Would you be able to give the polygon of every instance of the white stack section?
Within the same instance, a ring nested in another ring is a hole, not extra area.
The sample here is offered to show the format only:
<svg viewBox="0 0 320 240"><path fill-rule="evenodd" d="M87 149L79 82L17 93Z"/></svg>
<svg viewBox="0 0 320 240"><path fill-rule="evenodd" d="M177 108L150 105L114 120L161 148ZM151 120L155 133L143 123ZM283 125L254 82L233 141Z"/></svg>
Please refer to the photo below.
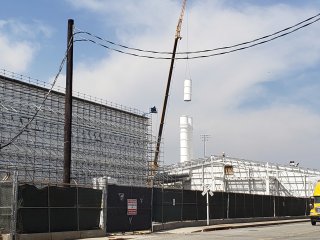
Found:
<svg viewBox="0 0 320 240"><path fill-rule="evenodd" d="M193 129L192 122L192 118L186 115L180 117L180 162L183 162L190 161L192 157L192 139Z"/></svg>
<svg viewBox="0 0 320 240"><path fill-rule="evenodd" d="M186 79L184 82L184 101L191 101L192 89L192 81L190 79Z"/></svg>

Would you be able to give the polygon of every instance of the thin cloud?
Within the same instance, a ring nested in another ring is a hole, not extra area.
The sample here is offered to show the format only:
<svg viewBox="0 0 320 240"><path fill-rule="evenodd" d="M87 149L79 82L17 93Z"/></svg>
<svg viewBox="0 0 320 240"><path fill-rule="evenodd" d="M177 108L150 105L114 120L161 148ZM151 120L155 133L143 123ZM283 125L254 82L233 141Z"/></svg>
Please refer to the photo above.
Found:
<svg viewBox="0 0 320 240"><path fill-rule="evenodd" d="M193 80L193 101L188 104L184 103L182 97L183 80L186 76L186 61L177 61L175 66L164 136L165 163L179 162L179 116L185 113L194 117L194 146L195 157L202 156L200 134L205 133L213 135L208 146L208 153L215 154L225 151L233 156L282 163L286 163L290 160L299 160L302 166L312 167L319 154L320 137L318 110L303 105L295 106L290 103L290 94L284 102L280 98L270 99L268 106L258 104L260 94L267 93L264 83L273 82L276 89L278 82L287 81L290 85L290 78L293 73L300 74L315 65L319 64L320 28L317 23L291 35L261 46L236 53L212 58L189 61L191 76ZM242 5L237 8L226 5L227 1L195 1L188 9L188 16L185 20L182 33L183 38L179 43L179 50L184 51L224 46L249 40L287 27L315 14L314 8L280 4L267 6L251 5ZM75 69L76 87L79 91L130 106L145 110L154 105L161 109L169 66L169 61L139 59L108 52L104 58L96 59L95 63L83 61L77 63ZM139 1L139 6L144 6L145 15L141 14L133 2L128 0L123 8L123 2L113 1L107 6L101 1L77 1L77 7L86 10L95 11L101 15L109 13L111 7L115 11L111 14L119 21L114 25L119 27L118 36L119 41L141 48L165 50L172 48L175 27L180 9L180 1L157 1L151 5L150 1ZM305 87L302 93L298 87L296 93L307 97L311 90ZM248 108L244 107L249 100L258 103ZM130 29L125 29L127 23ZM134 25L136 31L131 30ZM103 37L107 33L100 33ZM152 7L157 6L157 11ZM126 16L122 19L124 12Z"/></svg>
<svg viewBox="0 0 320 240"><path fill-rule="evenodd" d="M5 36L6 35L1 34L1 30L0 32L1 36L0 37L0 54L1 56L0 61L0 65L4 67L2 68L10 69L14 71L21 72L25 71L33 59L34 53L34 49L29 43L12 41Z"/></svg>
<svg viewBox="0 0 320 240"><path fill-rule="evenodd" d="M13 19L9 19L7 20L0 20L0 52L1 56L0 61L0 65L4 68L12 70L10 71L22 72L26 71L33 61L37 52L40 48L40 44L39 40L35 40L39 37L43 36L47 38L51 37L52 33L52 29L39 21L34 21L29 24L23 23L17 20Z"/></svg>

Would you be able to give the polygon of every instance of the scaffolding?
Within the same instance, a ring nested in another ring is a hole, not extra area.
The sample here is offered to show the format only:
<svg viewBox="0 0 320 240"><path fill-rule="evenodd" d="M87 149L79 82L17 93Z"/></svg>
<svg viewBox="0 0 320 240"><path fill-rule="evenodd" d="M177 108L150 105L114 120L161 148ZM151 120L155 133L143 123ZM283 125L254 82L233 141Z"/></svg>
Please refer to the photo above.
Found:
<svg viewBox="0 0 320 240"><path fill-rule="evenodd" d="M302 168L296 165L282 165L265 162L261 162L224 156L212 156L208 158L197 159L164 167L162 175L163 177L162 182L164 186L173 187L181 186L185 189L198 190L202 190L209 189L213 191L229 192L280 196L309 197L312 195L314 186L320 177L320 170L315 170Z"/></svg>
<svg viewBox="0 0 320 240"><path fill-rule="evenodd" d="M108 102L79 93L73 93L72 152L71 179L75 182L83 184L91 184L93 178L106 178L110 181L119 184L145 186L150 175L149 167L152 159L151 119L147 114L137 110ZM61 183L63 178L64 119L64 89L55 87L47 99L36 117L25 131L10 145L0 150L0 174L8 175L18 171L19 181L32 182L40 182ZM41 104L50 87L44 82L3 70L0 73L0 144L3 145L12 139L33 116L36 110Z"/></svg>

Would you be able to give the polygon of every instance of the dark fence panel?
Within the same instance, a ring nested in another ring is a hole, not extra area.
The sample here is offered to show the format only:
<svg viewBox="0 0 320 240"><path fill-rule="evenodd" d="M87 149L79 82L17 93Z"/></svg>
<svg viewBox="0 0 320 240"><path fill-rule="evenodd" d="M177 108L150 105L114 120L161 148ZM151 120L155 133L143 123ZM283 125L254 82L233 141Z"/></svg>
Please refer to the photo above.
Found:
<svg viewBox="0 0 320 240"><path fill-rule="evenodd" d="M102 199L102 195L101 191L97 191L96 189L84 188L78 188L78 203L79 225L79 230L95 229L99 229L100 218L96 216L100 216Z"/></svg>
<svg viewBox="0 0 320 240"><path fill-rule="evenodd" d="M197 207L198 209L197 200L197 192L195 191L183 191L183 203L182 207L183 211L182 212L182 220L197 220L198 218L198 214Z"/></svg>
<svg viewBox="0 0 320 240"><path fill-rule="evenodd" d="M77 223L78 216L77 213L77 189L72 187L59 187L53 186L49 188L49 195L50 217L50 231L54 232L65 231L71 231L78 230Z"/></svg>
<svg viewBox="0 0 320 240"><path fill-rule="evenodd" d="M205 220L207 218L206 205L207 205L206 202L206 198L207 197L203 196L201 191L196 191L197 195L197 206L198 220ZM186 191L190 191L192 190L188 190Z"/></svg>
<svg viewBox="0 0 320 240"><path fill-rule="evenodd" d="M228 193L229 197L229 209L228 214L229 218L236 218L237 216L237 211L239 207L237 207L237 197L236 193Z"/></svg>
<svg viewBox="0 0 320 240"><path fill-rule="evenodd" d="M175 189L163 189L163 214L164 212L163 218L165 222L176 221L176 219L181 221L182 219L182 195L183 191Z"/></svg>
<svg viewBox="0 0 320 240"><path fill-rule="evenodd" d="M301 216L309 213L308 200L304 198L271 196L267 195L260 195L237 193L215 192L213 196L209 196L209 201L210 219L241 218L262 217L285 216ZM168 189L154 188L153 209L153 221L158 222L183 221L186 220L203 220L207 218L206 201L206 195L203 196L201 191L196 191L177 189Z"/></svg>
<svg viewBox="0 0 320 240"><path fill-rule="evenodd" d="M162 190L163 189L155 188L153 190L153 206L152 213L153 219L151 219L155 222L164 222L163 219L163 202L162 195L163 197Z"/></svg>
<svg viewBox="0 0 320 240"><path fill-rule="evenodd" d="M210 218L213 219L222 219L227 217L227 196L225 193L221 192L215 192L213 196L211 197L209 197L209 202ZM206 199L206 195L202 197ZM206 219L206 216L205 217Z"/></svg>
<svg viewBox="0 0 320 240"><path fill-rule="evenodd" d="M17 221L17 233L35 233L48 232L50 231L49 224L49 219L48 196L48 187L42 188L38 188L32 185L25 184L18 187L18 200L19 206L18 204Z"/></svg>
<svg viewBox="0 0 320 240"><path fill-rule="evenodd" d="M273 217L274 215L274 207L273 196L265 196L265 200L263 206L263 212L265 217Z"/></svg>
<svg viewBox="0 0 320 240"><path fill-rule="evenodd" d="M263 201L265 196L261 195L254 195L254 208L253 217L261 217L265 216L263 214Z"/></svg>
<svg viewBox="0 0 320 240"><path fill-rule="evenodd" d="M110 185L108 186L107 199L107 232L118 232L133 231L151 229L151 200L152 188L133 187L123 186ZM137 199L137 215L129 216L127 210L128 208L127 203L127 199Z"/></svg>
<svg viewBox="0 0 320 240"><path fill-rule="evenodd" d="M245 218L248 218L254 216L255 211L254 206L254 195L250 194L246 194L245 197L244 207L245 209Z"/></svg>
<svg viewBox="0 0 320 240"><path fill-rule="evenodd" d="M277 196L276 198L275 196L276 202L276 207L277 209L276 216L287 216L288 214L288 207L286 199L286 197Z"/></svg>
<svg viewBox="0 0 320 240"><path fill-rule="evenodd" d="M50 232L73 231L99 229L102 195L102 191L100 190L77 187L61 187L53 186L41 188L38 188L32 185L23 184L19 186L18 191L17 232L20 233L41 233Z"/></svg>

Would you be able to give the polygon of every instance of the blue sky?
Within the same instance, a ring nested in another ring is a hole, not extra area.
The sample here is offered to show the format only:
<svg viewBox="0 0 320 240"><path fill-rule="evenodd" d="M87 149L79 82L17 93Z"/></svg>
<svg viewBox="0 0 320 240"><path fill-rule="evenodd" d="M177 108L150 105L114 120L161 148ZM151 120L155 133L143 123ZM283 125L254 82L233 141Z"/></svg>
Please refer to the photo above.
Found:
<svg viewBox="0 0 320 240"><path fill-rule="evenodd" d="M194 158L203 156L200 134L210 134L211 138L207 144L207 155L225 153L230 156L283 164L287 164L291 160L300 162L300 166L320 169L320 102L319 98L320 82L320 21L288 36L254 48L222 56L187 61L178 59L175 66L164 135L164 161L168 163L179 162L179 115L189 115L193 117L194 127ZM66 48L67 20L73 18L77 28L132 47L164 51L171 51L177 22L180 13L181 1L177 0L76 0L27 0L7 1L1 2L0 27L0 69L5 69L50 82L56 73ZM194 0L189 1L181 32L183 38L179 43L178 51L195 50L219 47L246 41L272 33L294 24L320 12L320 0L295 1L216 0ZM114 102L147 111L153 105L161 109L170 61L143 59L108 51L93 44L82 42L76 42L74 50L74 80L75 90ZM193 81L193 100L189 103L183 102L183 80L190 76ZM152 116L155 133L160 119L160 114ZM59 85L64 86L64 71L59 81Z"/></svg>

